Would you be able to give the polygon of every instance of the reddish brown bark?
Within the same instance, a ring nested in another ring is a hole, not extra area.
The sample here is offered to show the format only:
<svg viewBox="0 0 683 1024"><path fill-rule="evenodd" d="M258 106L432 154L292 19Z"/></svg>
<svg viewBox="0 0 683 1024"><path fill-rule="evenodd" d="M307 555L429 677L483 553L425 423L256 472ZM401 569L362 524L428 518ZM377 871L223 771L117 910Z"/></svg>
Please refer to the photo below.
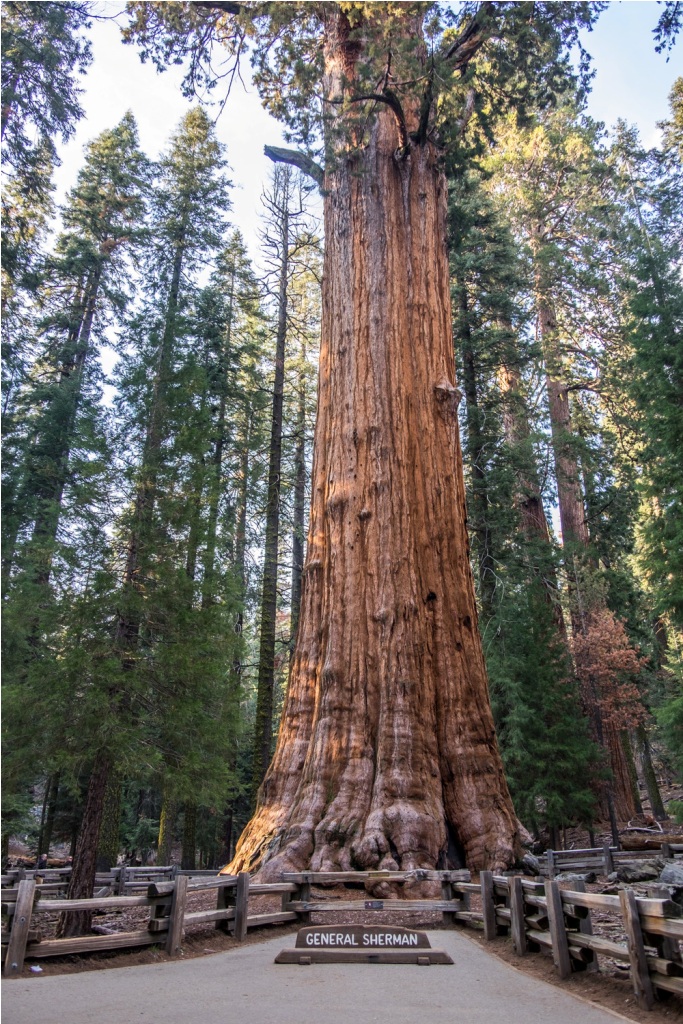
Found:
<svg viewBox="0 0 683 1024"><path fill-rule="evenodd" d="M446 239L446 184L436 148L429 142L411 142L407 156L397 156L397 129L393 112L382 106L363 149L339 158L325 177L325 255L319 397L314 447L312 502L298 636L275 755L261 789L256 813L241 838L229 872L261 866L266 876L288 869L408 868L464 861L473 868L509 866L519 854L519 832L494 735L470 568L457 411ZM351 71L349 54L328 53L328 62Z"/></svg>
<svg viewBox="0 0 683 1024"><path fill-rule="evenodd" d="M105 797L111 766L111 759L107 753L101 751L96 757L89 783L83 817L76 844L72 872L67 893L67 899L92 898L95 879L98 842L105 802ZM57 937L63 938L87 934L90 929L92 911L61 913L57 927Z"/></svg>
<svg viewBox="0 0 683 1024"><path fill-rule="evenodd" d="M562 365L557 336L557 322L552 302L539 290L538 309L539 325L546 368L546 380L554 455L563 546L565 550L586 548L589 542L578 461L571 447L573 434L566 383L562 379Z"/></svg>

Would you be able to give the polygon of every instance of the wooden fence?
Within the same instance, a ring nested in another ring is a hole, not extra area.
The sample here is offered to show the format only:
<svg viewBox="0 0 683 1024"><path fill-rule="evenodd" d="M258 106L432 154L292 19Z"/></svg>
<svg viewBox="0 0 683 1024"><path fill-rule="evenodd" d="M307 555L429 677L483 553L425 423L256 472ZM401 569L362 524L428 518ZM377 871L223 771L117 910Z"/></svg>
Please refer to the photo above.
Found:
<svg viewBox="0 0 683 1024"><path fill-rule="evenodd" d="M28 878L2 891L3 909L12 925L3 939L6 977L20 977L25 959L163 943L170 956L178 952L188 925L212 924L243 942L249 928L291 922L309 923L312 913L381 911L441 913L444 923L481 926L487 940L510 933L515 950L520 957L541 949L549 950L561 979L573 971L596 969L598 956L606 956L627 965L638 1005L649 1010L659 992L683 996L683 958L679 949L683 934L683 912L678 905L664 898L640 898L628 887L616 895L586 893L584 883L571 883L572 889L564 889L551 877L541 882L516 875L496 876L485 870L474 883L467 871L421 871L405 872L285 873L281 882L272 884L250 883L249 875L200 877L178 874L175 878L144 882L145 892L114 896L102 894L86 900L50 899L51 883ZM147 928L136 931L73 938L40 940L34 929L42 914L102 909L106 911L132 907L149 907ZM343 899L314 896L313 886L341 884L369 885L380 883L439 882L442 899ZM620 943L593 933L592 911L617 913L627 941ZM249 914L250 897L279 894L282 908L277 912ZM216 894L216 908L196 911L186 909L189 894L214 890ZM472 908L472 896L478 897L479 907ZM141 880L126 885L143 885Z"/></svg>
<svg viewBox="0 0 683 1024"><path fill-rule="evenodd" d="M662 843L660 847L641 850L620 850L615 847L606 845L599 848L568 850L548 850L538 859L542 875L552 878L562 872L593 872L606 875L635 861L641 861L658 857L668 860L673 860L683 854L683 845Z"/></svg>

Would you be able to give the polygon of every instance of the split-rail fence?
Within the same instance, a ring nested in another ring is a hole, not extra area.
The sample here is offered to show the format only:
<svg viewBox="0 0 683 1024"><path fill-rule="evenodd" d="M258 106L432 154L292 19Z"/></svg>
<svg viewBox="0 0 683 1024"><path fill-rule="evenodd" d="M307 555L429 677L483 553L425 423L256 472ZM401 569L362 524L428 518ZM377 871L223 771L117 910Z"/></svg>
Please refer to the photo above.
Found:
<svg viewBox="0 0 683 1024"><path fill-rule="evenodd" d="M583 882L568 882L569 889L551 877L540 881L516 875L496 875L484 870L475 883L468 871L356 872L321 872L283 873L280 883L252 883L248 873L232 876L180 873L167 869L128 869L109 879L92 899L55 898L64 879L53 880L51 871L18 880L3 875L2 910L10 925L3 934L4 974L8 978L21 976L24 960L163 943L170 956L179 952L188 925L212 924L243 942L249 928L285 923L309 924L312 913L385 911L442 913L444 924L475 925L488 940L510 933L516 953L521 956L543 949L550 951L559 976L566 979L573 971L596 969L598 956L606 956L626 965L639 1006L650 1010L656 997L672 993L683 998L683 960L679 943L683 940L683 909L668 898L640 898L628 887L613 895L588 893ZM45 913L124 909L134 907L149 907L148 927L135 931L59 939L41 939L36 926ZM441 883L441 899L339 899L311 891L314 887L344 885L373 887L381 883ZM609 911L620 916L626 941L621 943L593 933L592 911ZM271 913L249 913L251 896L279 895L282 909ZM188 910L188 894L213 891L217 894L215 909ZM478 897L476 909L472 907L472 896Z"/></svg>

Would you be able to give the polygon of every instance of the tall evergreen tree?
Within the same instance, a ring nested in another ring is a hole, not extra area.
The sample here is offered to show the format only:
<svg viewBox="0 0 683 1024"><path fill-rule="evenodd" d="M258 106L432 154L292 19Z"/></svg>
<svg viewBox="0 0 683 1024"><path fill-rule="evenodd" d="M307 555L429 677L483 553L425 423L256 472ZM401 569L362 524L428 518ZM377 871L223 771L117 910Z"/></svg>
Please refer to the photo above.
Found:
<svg viewBox="0 0 683 1024"><path fill-rule="evenodd" d="M130 322L128 336L138 347L124 359L120 409L129 413L122 428L128 453L138 450L140 459L131 466L131 500L117 528L125 546L112 652L118 664L118 681L102 693L114 714L126 719L142 706L147 719L166 732L169 750L180 750L176 735L194 721L195 736L200 708L207 728L223 714L213 715L206 689L215 679L214 659L220 660L220 644L214 654L206 631L198 630L197 643L207 673L200 674L201 660L190 661L190 647L181 642L191 636L195 618L192 581L187 572L187 532L171 518L177 511L176 485L181 452L172 454L184 408L181 393L184 380L187 306L192 294L187 287L197 269L220 246L228 200L224 158L208 117L198 108L185 115L159 165L158 179L150 205L150 242L145 265L146 284L142 305ZM93 745L91 774L69 890L76 897L92 892L99 832L109 779L122 755L115 736L98 736ZM62 917L60 934L78 933L88 921ZM172 650L177 658L171 663L167 655ZM216 622L208 632L215 638ZM208 729L211 739L217 730Z"/></svg>

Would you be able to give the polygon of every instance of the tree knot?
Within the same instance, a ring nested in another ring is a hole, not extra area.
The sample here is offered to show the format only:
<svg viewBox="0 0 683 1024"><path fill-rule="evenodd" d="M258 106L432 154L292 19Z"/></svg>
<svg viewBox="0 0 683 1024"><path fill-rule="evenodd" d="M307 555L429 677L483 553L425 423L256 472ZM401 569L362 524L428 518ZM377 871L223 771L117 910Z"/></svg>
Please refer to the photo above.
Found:
<svg viewBox="0 0 683 1024"><path fill-rule="evenodd" d="M457 415L458 406L462 397L461 391L449 382L445 377L434 386L434 392L436 400L443 411L451 413L453 416Z"/></svg>

